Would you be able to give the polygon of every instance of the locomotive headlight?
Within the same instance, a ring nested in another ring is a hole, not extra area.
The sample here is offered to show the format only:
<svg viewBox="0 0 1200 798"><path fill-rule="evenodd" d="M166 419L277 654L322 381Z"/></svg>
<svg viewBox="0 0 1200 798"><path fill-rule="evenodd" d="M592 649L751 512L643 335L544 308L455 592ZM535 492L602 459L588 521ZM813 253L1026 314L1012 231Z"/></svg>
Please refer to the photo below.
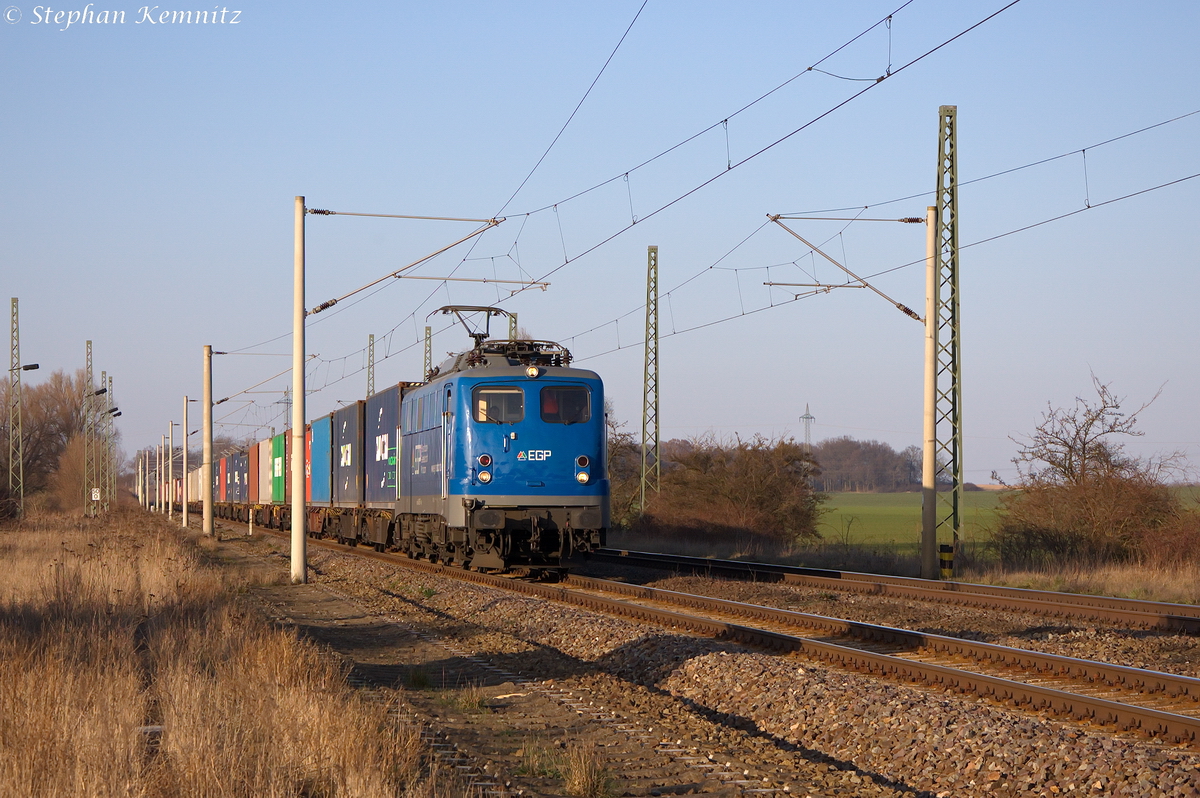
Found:
<svg viewBox="0 0 1200 798"><path fill-rule="evenodd" d="M478 475L478 479L481 483L486 484L491 482L492 476L489 471L481 471Z"/></svg>
<svg viewBox="0 0 1200 798"><path fill-rule="evenodd" d="M490 455L486 454L482 454L478 456L477 461L481 467L485 468L491 465L492 459Z"/></svg>
<svg viewBox="0 0 1200 798"><path fill-rule="evenodd" d="M576 474L577 481L581 484L587 484L590 478L588 473L584 471L581 471Z"/></svg>
<svg viewBox="0 0 1200 798"><path fill-rule="evenodd" d="M531 365L524 370L528 378L537 378L540 374L540 370L537 366Z"/></svg>

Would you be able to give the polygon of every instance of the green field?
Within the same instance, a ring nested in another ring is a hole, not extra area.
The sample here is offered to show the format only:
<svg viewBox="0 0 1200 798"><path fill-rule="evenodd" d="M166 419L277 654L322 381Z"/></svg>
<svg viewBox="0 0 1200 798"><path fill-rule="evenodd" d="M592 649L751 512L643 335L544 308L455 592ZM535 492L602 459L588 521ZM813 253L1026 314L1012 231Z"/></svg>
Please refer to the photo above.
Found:
<svg viewBox="0 0 1200 798"><path fill-rule="evenodd" d="M921 495L916 492L903 493L831 493L818 528L826 542L874 546L893 550L899 553L914 552L918 549L921 524ZM1002 493L994 491L968 491L963 494L963 524L962 539L970 544L987 542L997 521L996 512ZM1171 489L1188 506L1200 505L1200 486L1179 486Z"/></svg>
<svg viewBox="0 0 1200 798"><path fill-rule="evenodd" d="M891 548L899 552L918 549L921 527L921 493L831 493L825 505L826 511L818 527L826 541ZM969 542L983 542L988 539L995 522L1000 493L992 491L970 491L963 494L963 523L962 540Z"/></svg>

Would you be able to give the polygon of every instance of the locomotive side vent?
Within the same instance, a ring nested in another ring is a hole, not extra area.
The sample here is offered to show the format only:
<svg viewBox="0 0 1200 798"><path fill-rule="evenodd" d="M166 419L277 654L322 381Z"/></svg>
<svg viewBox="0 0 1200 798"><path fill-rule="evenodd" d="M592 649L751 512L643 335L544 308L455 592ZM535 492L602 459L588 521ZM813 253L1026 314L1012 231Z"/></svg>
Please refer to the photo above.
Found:
<svg viewBox="0 0 1200 798"><path fill-rule="evenodd" d="M504 514L500 511L492 509L484 509L474 514L473 516L476 528L498 529L504 527Z"/></svg>
<svg viewBox="0 0 1200 798"><path fill-rule="evenodd" d="M602 521L602 515L600 509L595 507L590 507L573 511L571 520L573 529L600 529Z"/></svg>

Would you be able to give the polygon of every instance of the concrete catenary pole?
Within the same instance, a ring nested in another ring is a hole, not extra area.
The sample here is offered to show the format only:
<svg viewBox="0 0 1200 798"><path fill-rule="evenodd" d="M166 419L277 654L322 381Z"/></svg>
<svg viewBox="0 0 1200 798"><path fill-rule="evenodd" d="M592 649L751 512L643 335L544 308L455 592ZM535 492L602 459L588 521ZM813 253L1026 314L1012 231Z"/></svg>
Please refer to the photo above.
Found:
<svg viewBox="0 0 1200 798"><path fill-rule="evenodd" d="M167 508L168 519L173 517L174 489L174 430L175 422L169 422L168 443L167 486Z"/></svg>
<svg viewBox="0 0 1200 798"><path fill-rule="evenodd" d="M305 197L296 195L294 206L294 279L293 302L293 379L291 475L292 495L291 528L291 580L297 584L306 583L306 509L304 456L305 444L305 378L304 369L305 347Z"/></svg>
<svg viewBox="0 0 1200 798"><path fill-rule="evenodd" d="M157 508L160 513L165 513L166 511L164 506L166 498L165 471L166 439L166 435L160 435L160 443L158 449L158 466L156 472L157 493L158 497Z"/></svg>
<svg viewBox="0 0 1200 798"><path fill-rule="evenodd" d="M924 405L922 477L921 577L927 579L936 579L939 572L936 533L937 522L936 517L936 448L937 365L936 360L939 321L936 247L937 217L936 207L928 206L926 221L926 293L924 355Z"/></svg>
<svg viewBox="0 0 1200 798"><path fill-rule="evenodd" d="M203 412L202 459L200 479L200 491L202 499L202 531L204 535L214 535L212 483L212 450L213 446L212 427L212 346L207 344L204 349L202 414Z"/></svg>
<svg viewBox="0 0 1200 798"><path fill-rule="evenodd" d="M183 438L182 447L182 461L181 472L182 476L181 497L181 526L187 529L189 521L188 503L190 498L188 494L188 440L189 436L188 429L188 398L185 394L183 398L182 433Z"/></svg>

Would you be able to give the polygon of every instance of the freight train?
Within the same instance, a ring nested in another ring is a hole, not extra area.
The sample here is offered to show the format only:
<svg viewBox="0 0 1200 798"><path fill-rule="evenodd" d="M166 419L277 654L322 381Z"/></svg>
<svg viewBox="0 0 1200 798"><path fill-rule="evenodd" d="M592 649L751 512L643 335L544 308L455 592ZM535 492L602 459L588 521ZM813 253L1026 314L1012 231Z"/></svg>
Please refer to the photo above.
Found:
<svg viewBox="0 0 1200 798"><path fill-rule="evenodd" d="M538 571L560 571L569 555L603 547L610 517L603 384L596 372L571 367L569 350L553 342L532 340L491 340L486 333L473 332L474 346L432 369L423 382L401 382L308 423L305 436L306 533L453 565L500 572L523 566ZM212 480L215 517L275 528L291 527L291 436L288 430L214 462ZM505 312L492 308L447 307L442 312L483 311L485 319ZM189 473L189 499L200 496L200 470Z"/></svg>

